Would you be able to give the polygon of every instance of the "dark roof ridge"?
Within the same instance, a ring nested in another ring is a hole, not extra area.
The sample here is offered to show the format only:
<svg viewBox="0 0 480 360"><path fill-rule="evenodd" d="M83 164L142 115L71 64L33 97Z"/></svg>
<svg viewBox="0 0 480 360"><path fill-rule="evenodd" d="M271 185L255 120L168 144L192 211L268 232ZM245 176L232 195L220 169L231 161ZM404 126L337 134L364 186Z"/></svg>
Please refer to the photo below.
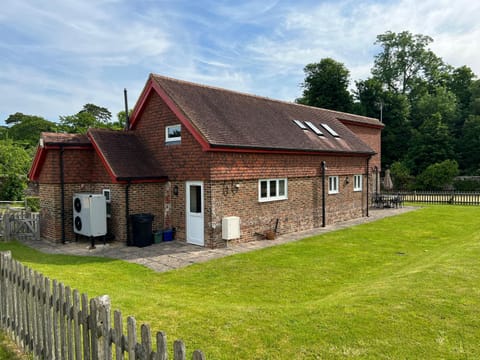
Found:
<svg viewBox="0 0 480 360"><path fill-rule="evenodd" d="M170 77L154 73L149 74L154 77L188 85L191 85L203 88L227 92L252 98L261 99L284 104L295 105L301 106L309 108L318 109L340 115L343 115L349 117L355 117L363 119L374 120L380 122L377 118L370 117L334 110L318 107L297 103L292 101L282 100L267 97L229 89L211 85L207 85L193 82L185 80L177 79Z"/></svg>

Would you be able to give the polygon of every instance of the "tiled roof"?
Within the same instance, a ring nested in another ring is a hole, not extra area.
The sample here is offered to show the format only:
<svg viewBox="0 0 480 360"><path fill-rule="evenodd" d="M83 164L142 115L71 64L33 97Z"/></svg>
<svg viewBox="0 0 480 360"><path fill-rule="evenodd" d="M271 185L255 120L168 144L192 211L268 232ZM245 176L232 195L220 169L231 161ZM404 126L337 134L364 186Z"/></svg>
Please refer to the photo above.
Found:
<svg viewBox="0 0 480 360"><path fill-rule="evenodd" d="M90 146L91 144L88 138L85 134L77 134L61 133L45 132L41 132L41 139L45 145L62 145L69 146L76 145L80 146L85 145Z"/></svg>
<svg viewBox="0 0 480 360"><path fill-rule="evenodd" d="M90 129L87 134L92 141L95 148L107 167L112 176L118 181L131 180L157 180L166 178L166 176L160 167L158 163L154 161L152 156L149 156L148 151L134 134L125 132L101 129Z"/></svg>
<svg viewBox="0 0 480 360"><path fill-rule="evenodd" d="M339 119L382 127L384 126L376 119L360 116L261 97L208 86L201 85L157 75L151 75L151 80L157 84L211 147L244 148L275 150L329 152L373 154L373 150L360 139L339 120ZM293 121L294 119L302 121L310 121L322 130L324 136L316 136L313 131L300 129ZM326 124L340 135L336 138L321 127L322 123Z"/></svg>

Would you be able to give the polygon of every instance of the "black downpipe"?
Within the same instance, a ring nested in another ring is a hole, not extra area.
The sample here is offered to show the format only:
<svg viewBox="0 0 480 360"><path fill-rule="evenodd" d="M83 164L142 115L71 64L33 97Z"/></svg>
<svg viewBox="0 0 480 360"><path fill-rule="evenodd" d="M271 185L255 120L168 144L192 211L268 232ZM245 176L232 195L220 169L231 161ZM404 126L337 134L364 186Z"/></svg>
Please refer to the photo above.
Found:
<svg viewBox="0 0 480 360"><path fill-rule="evenodd" d="M130 229L130 224L129 205L129 189L131 185L131 181L129 179L125 188L125 196L126 212L125 217L126 215L126 222L127 242L127 246L130 246L131 244Z"/></svg>
<svg viewBox="0 0 480 360"><path fill-rule="evenodd" d="M65 191L64 170L64 148L65 147L61 146L60 151L60 171L61 193L61 238L62 244L66 244L66 239L65 218Z"/></svg>
<svg viewBox="0 0 480 360"><path fill-rule="evenodd" d="M129 130L130 124L129 116L128 103L127 94L127 90L128 89L124 88L124 97L125 111L126 117L125 130Z"/></svg>
<svg viewBox="0 0 480 360"><path fill-rule="evenodd" d="M326 198L325 189L326 169L326 162L324 161L321 162L322 176L322 227L325 227L326 225Z"/></svg>
<svg viewBox="0 0 480 360"><path fill-rule="evenodd" d="M369 217L369 188L370 184L369 177L369 165L371 157L369 157L367 158L366 177L366 217Z"/></svg>

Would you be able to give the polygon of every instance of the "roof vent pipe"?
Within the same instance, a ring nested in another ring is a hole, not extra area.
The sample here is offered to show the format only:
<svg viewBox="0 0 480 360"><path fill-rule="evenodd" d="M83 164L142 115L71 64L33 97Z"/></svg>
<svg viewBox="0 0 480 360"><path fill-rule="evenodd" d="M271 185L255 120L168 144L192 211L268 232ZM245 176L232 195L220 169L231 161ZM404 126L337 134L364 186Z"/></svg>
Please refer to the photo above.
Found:
<svg viewBox="0 0 480 360"><path fill-rule="evenodd" d="M124 88L124 95L125 113L125 130L129 130L130 125L129 116L128 103L127 94L127 90L128 89Z"/></svg>

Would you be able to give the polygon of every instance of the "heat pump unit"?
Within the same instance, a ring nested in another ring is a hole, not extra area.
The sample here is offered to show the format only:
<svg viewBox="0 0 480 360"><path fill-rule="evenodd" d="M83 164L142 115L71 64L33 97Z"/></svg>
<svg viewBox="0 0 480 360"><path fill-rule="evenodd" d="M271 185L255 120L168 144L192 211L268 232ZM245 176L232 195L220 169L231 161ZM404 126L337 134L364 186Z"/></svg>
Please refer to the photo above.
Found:
<svg viewBox="0 0 480 360"><path fill-rule="evenodd" d="M235 216L231 216L229 217L224 217L222 220L222 239L225 240L231 240L240 238L240 218Z"/></svg>
<svg viewBox="0 0 480 360"><path fill-rule="evenodd" d="M98 194L76 193L73 197L73 227L76 234L92 237L103 236L107 234L106 211L106 199L104 195Z"/></svg>

